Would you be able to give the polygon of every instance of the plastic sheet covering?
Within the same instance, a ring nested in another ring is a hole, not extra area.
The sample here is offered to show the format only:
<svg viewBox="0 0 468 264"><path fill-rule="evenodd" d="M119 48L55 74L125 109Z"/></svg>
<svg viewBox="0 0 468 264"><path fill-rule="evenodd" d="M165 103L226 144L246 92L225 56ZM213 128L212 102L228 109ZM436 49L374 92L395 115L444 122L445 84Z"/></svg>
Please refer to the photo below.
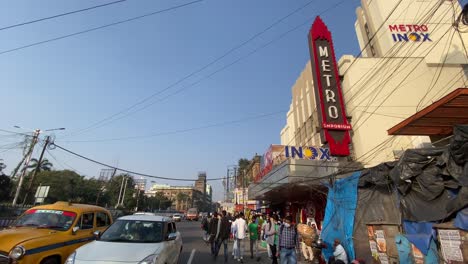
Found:
<svg viewBox="0 0 468 264"><path fill-rule="evenodd" d="M401 263L414 264L414 259L412 254L411 245L410 241L404 236L400 234L395 237L395 240L398 252L399 258L399 262ZM368 262L371 263L373 262Z"/></svg>
<svg viewBox="0 0 468 264"><path fill-rule="evenodd" d="M451 140L448 149L444 153L444 154L439 161L439 165L444 166L444 174L449 175L456 179L460 185L468 187L468 125L454 127L453 136Z"/></svg>
<svg viewBox="0 0 468 264"><path fill-rule="evenodd" d="M398 206L397 208L398 202L397 193L389 186L382 187L378 186L375 186L371 188L362 188L358 189L358 198L354 223L354 247L356 258L364 259L368 263L372 263L373 260L369 245L368 233L367 228L367 224L371 222L384 222L389 225L401 225L401 216Z"/></svg>
<svg viewBox="0 0 468 264"><path fill-rule="evenodd" d="M333 244L335 239L340 239L341 243L346 251L349 259L353 260L355 257L353 242L353 236L355 213L357 201L357 186L361 172L355 172L349 177L342 179L336 180L333 186L329 186L329 190L322 233L321 232L321 237L328 247L322 251L328 260L328 258L333 255Z"/></svg>
<svg viewBox="0 0 468 264"><path fill-rule="evenodd" d="M439 148L415 149L407 150L396 164L390 164L386 167L394 166L389 173L376 167L373 172L382 176L374 176L370 179L376 179L375 185L381 185L383 178L388 176L400 195L400 202L403 219L411 221L440 221L452 217L454 213L468 206L468 161L468 126L454 126L454 134L449 147ZM453 199L449 194L454 191L458 191L458 195Z"/></svg>
<svg viewBox="0 0 468 264"><path fill-rule="evenodd" d="M446 208L450 201L448 192L445 192L436 199L430 200L426 200L416 192L410 192L405 196L400 196L400 206L403 218L403 219L411 221L438 221L447 218L448 214Z"/></svg>
<svg viewBox="0 0 468 264"><path fill-rule="evenodd" d="M363 170L361 177L360 176L358 187L363 188L377 186L382 186L386 187L393 182L390 177L390 172L395 166L396 162L389 162L383 163L377 166L370 169Z"/></svg>
<svg viewBox="0 0 468 264"><path fill-rule="evenodd" d="M430 243L430 247L428 252L424 257L424 263L427 264L439 264L439 254L437 246L433 238Z"/></svg>
<svg viewBox="0 0 468 264"><path fill-rule="evenodd" d="M462 187L459 191L457 196L453 199L447 204L447 215L452 215L452 214L457 212L468 206L468 187Z"/></svg>
<svg viewBox="0 0 468 264"><path fill-rule="evenodd" d="M411 243L412 243L425 255L427 255L429 251L432 238L436 236L435 230L433 228L434 223L428 222L418 222L404 221L403 226L405 233L405 235Z"/></svg>
<svg viewBox="0 0 468 264"><path fill-rule="evenodd" d="M458 212L454 222L454 226L458 228L463 230L468 231L468 208L466 208Z"/></svg>

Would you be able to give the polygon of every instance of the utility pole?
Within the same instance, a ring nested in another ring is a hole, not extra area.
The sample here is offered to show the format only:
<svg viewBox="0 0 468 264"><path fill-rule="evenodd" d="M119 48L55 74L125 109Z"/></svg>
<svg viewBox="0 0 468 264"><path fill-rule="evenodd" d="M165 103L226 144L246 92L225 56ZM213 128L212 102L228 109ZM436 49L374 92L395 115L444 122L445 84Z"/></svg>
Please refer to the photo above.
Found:
<svg viewBox="0 0 468 264"><path fill-rule="evenodd" d="M135 211L138 211L139 198L139 194L140 190L138 185L135 185L136 190L137 188L136 199L136 207Z"/></svg>
<svg viewBox="0 0 468 264"><path fill-rule="evenodd" d="M33 172L33 173L29 182L28 188L23 201L23 205L25 204L30 193L34 180L35 177L40 168L43 158L46 148L47 150L48 145L50 142L50 136L46 136L46 140L45 141L44 146L41 153L35 169Z"/></svg>
<svg viewBox="0 0 468 264"><path fill-rule="evenodd" d="M225 202L228 202L229 198L229 168L227 168L226 183L226 191Z"/></svg>
<svg viewBox="0 0 468 264"><path fill-rule="evenodd" d="M119 194L117 204L116 202L115 208L117 208L120 204L121 197L123 189L124 183L124 181L126 177L124 174L122 177L122 181Z"/></svg>
<svg viewBox="0 0 468 264"><path fill-rule="evenodd" d="M26 156L27 156L25 164L24 164L22 173L19 180L17 188L12 204L14 206L16 205L21 189L27 169L28 166L32 156L35 145L37 143L38 137L41 131L40 129L36 129L34 132L33 138L28 152Z"/></svg>
<svg viewBox="0 0 468 264"><path fill-rule="evenodd" d="M120 205L124 206L123 205L125 197L125 194L126 192L128 179L126 175L125 177L125 182L123 191L123 195L122 196Z"/></svg>
<svg viewBox="0 0 468 264"><path fill-rule="evenodd" d="M246 170L244 168L243 173L242 179L243 183L242 181L243 189L243 196L244 208L244 212L245 212L247 205L246 195L244 194L246 194L245 189L245 185L246 181L245 183Z"/></svg>

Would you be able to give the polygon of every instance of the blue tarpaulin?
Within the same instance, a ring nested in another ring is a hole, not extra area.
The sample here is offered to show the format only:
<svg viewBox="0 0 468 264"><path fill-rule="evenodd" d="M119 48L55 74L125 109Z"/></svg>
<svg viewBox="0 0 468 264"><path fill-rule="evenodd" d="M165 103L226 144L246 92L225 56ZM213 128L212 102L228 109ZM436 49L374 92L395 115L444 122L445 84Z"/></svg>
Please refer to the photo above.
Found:
<svg viewBox="0 0 468 264"><path fill-rule="evenodd" d="M454 224L454 226L458 228L463 230L468 231L468 207L458 212L455 219Z"/></svg>
<svg viewBox="0 0 468 264"><path fill-rule="evenodd" d="M333 255L333 244L335 239L339 239L348 256L348 259L353 260L355 257L353 242L354 219L355 215L357 200L357 186L361 172L356 172L349 177L342 179L336 180L333 186L328 186L329 190L327 198L327 202L321 237L328 247L322 251L327 259Z"/></svg>
<svg viewBox="0 0 468 264"><path fill-rule="evenodd" d="M398 252L399 258L399 262L401 263L410 264L414 264L413 253L412 254L411 244L408 239L404 236L400 234L399 234L395 236L395 241Z"/></svg>
<svg viewBox="0 0 468 264"><path fill-rule="evenodd" d="M435 231L433 228L434 223L430 222L414 222L405 220L403 223L403 227L405 232L405 235L411 243L412 243L425 255L427 255L429 250L432 238L436 236Z"/></svg>

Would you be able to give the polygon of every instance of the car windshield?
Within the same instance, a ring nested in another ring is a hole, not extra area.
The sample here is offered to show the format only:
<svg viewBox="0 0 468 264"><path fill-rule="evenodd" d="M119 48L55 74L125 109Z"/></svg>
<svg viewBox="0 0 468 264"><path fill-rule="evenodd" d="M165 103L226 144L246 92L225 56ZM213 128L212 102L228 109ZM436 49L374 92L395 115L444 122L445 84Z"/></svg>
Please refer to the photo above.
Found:
<svg viewBox="0 0 468 264"><path fill-rule="evenodd" d="M129 220L118 220L110 226L102 235L100 239L101 241L116 242L143 243L157 243L163 241L163 230L164 224L163 222L151 221Z"/></svg>
<svg viewBox="0 0 468 264"><path fill-rule="evenodd" d="M18 227L30 226L34 227L41 228L53 229L63 231L68 230L72 225L76 217L76 213L64 211L56 210L32 209L27 211L15 222L15 226Z"/></svg>

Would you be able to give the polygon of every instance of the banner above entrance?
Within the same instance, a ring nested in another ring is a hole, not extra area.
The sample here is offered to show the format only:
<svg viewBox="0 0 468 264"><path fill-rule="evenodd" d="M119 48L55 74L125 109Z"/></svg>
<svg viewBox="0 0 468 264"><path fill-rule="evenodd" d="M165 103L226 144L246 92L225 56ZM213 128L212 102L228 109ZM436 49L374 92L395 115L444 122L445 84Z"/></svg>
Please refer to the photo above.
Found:
<svg viewBox="0 0 468 264"><path fill-rule="evenodd" d="M269 149L266 152L261 158L260 167L260 172L255 178L255 182L259 181L275 167L284 161L288 159L304 159L308 160L329 161L336 161L336 158L331 156L330 149L311 146L299 147L294 146L276 145L271 145Z"/></svg>

